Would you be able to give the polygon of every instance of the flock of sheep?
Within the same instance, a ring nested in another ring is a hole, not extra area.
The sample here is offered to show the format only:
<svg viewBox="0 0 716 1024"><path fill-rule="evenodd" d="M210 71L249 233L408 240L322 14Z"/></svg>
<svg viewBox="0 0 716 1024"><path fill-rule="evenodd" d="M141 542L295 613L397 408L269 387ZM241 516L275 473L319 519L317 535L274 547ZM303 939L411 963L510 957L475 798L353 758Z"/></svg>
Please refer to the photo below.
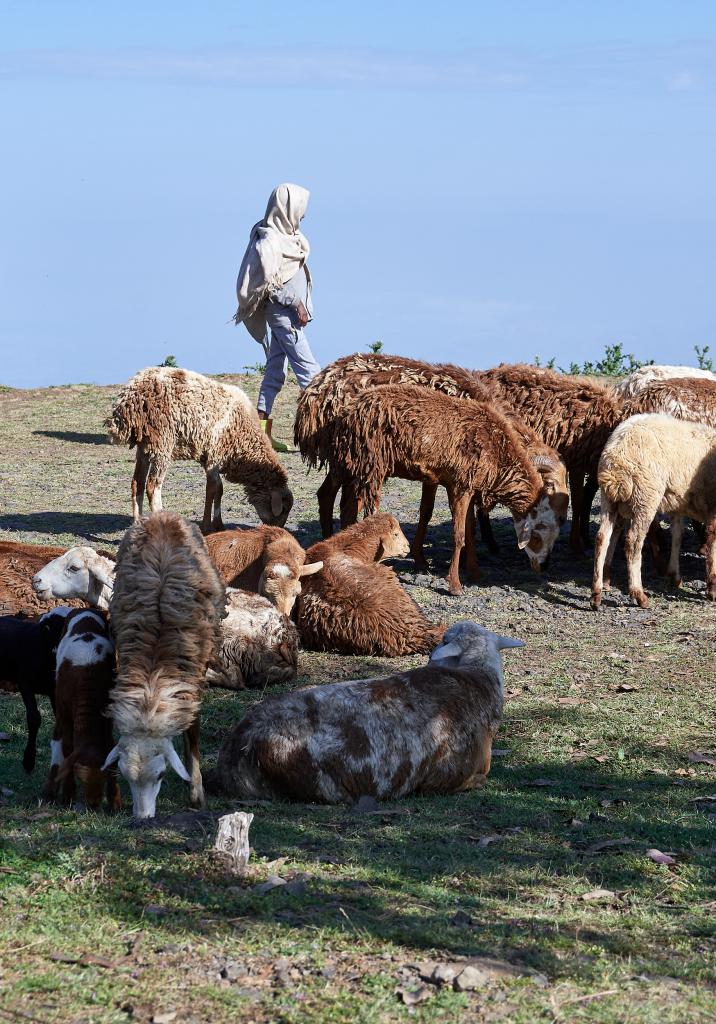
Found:
<svg viewBox="0 0 716 1024"><path fill-rule="evenodd" d="M716 375L684 367L644 367L613 388L521 364L476 371L377 354L347 356L324 369L300 396L294 438L306 463L327 469L317 495L323 540L306 551L284 527L293 503L287 477L244 391L188 371L164 367L142 370L122 390L107 422L111 441L137 448L132 491L133 522L115 555L84 546L62 549L0 541L0 657L0 689L18 689L26 705L28 735L22 766L33 771L40 718L36 695L48 695L56 715L44 797L71 801L80 781L88 807L121 805L114 765L130 786L135 817L151 817L168 766L189 784L192 804L205 802L198 746L201 697L207 685L236 689L288 683L296 676L299 644L309 649L389 656L430 653L428 665L384 678L323 685L263 699L224 738L211 784L235 797L333 802L463 790L484 784L503 703L501 649L522 645L467 621L448 627L428 620L383 560L410 556L424 567L423 543L439 485L447 490L452 516L453 552L447 582L450 593L460 593L460 553L469 579L477 580L476 527L493 550L489 513L499 503L512 513L518 543L535 569L545 569L572 502L571 546L580 553L588 541L589 515L595 492L601 489L601 518L595 546L592 608L600 606L619 535L624 532L630 596L645 607L640 555L648 534L658 565L677 583L684 516L703 526L708 598L716 600ZM172 460L195 459L207 473L202 529L162 509L161 485ZM410 545L395 517L379 512L382 483L393 476L422 482L418 528ZM221 518L222 478L241 484L264 526L225 531ZM661 512L671 517L671 555L664 566L654 527ZM333 536L333 507L340 491L340 532ZM185 764L172 743L184 734ZM151 514L142 519L145 491Z"/></svg>

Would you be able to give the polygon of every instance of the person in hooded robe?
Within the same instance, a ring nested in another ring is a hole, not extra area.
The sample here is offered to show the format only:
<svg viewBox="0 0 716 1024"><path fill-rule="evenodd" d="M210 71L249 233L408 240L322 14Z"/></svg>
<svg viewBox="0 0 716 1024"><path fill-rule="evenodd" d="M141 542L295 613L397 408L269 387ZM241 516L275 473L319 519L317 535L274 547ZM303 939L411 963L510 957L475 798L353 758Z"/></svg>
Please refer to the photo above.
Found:
<svg viewBox="0 0 716 1024"><path fill-rule="evenodd" d="M276 187L270 196L264 218L252 228L248 245L240 267L237 282L238 308L234 318L236 325L243 323L253 338L263 345L267 355L265 372L259 393L258 414L275 450L287 452L288 447L272 438L272 408L276 397L285 383L287 362L291 365L302 391L321 369L311 351L304 329L312 318L311 277L307 263L310 248L307 238L300 232L300 224L305 214L310 193L306 188L285 182Z"/></svg>

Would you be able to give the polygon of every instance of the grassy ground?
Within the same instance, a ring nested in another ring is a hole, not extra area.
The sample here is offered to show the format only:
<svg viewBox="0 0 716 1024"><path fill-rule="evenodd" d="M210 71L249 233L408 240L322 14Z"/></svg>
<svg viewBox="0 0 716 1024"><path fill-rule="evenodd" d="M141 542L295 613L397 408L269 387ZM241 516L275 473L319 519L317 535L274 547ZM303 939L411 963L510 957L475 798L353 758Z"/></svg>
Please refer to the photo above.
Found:
<svg viewBox="0 0 716 1024"><path fill-rule="evenodd" d="M49 714L45 713L38 769L28 780L19 766L25 722L20 699L0 693L0 1021L355 1022L422 1020L669 1022L716 1020L715 841L716 767L694 755L714 752L714 608L703 601L703 563L692 544L684 557L685 588L675 595L646 572L653 608L639 611L614 592L599 616L588 610L589 562L571 560L562 541L546 577L532 575L506 518L496 524L503 555L481 557L486 582L450 599L441 583L451 545L445 506L441 504L430 537L435 578L416 576L409 562L395 565L407 588L432 617L446 622L469 617L526 640L526 648L505 655L508 702L490 779L484 791L457 797L414 800L362 814L350 809L284 805L254 806L252 872L243 884L227 876L210 855L216 816L232 806L215 798L204 815L186 811L186 791L178 781L165 781L154 826L136 829L125 814L114 818L42 806L37 801L47 763ZM81 386L0 394L0 538L113 546L129 523L130 452L105 445L102 423L116 389ZM223 733L260 694L209 693L203 723L204 762L212 765ZM302 653L299 685L387 671L395 662ZM288 526L306 543L317 537L315 491L318 481L294 454L284 457L297 499ZM166 506L196 519L202 508L202 473L199 466L176 464L163 490ZM472 992L425 981L436 965L483 964L485 956L512 963L516 977L483 969ZM417 487L394 480L384 500L410 533L416 518ZM226 521L255 522L238 488L226 486ZM288 390L277 411L277 434L288 439L296 391ZM255 888L271 874L289 882L266 892ZM646 854L652 848L674 856L673 865L658 864Z"/></svg>

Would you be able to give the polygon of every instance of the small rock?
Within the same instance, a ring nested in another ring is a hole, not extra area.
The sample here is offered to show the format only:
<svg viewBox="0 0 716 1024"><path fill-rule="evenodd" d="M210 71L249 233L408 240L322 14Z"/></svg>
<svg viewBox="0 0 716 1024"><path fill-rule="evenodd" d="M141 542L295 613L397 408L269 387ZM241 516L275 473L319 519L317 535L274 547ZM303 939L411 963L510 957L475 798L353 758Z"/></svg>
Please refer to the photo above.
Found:
<svg viewBox="0 0 716 1024"><path fill-rule="evenodd" d="M454 980L453 984L456 991L471 991L484 985L489 979L489 975L475 967L468 965L461 972Z"/></svg>
<svg viewBox="0 0 716 1024"><path fill-rule="evenodd" d="M598 888L582 894L580 897L581 901L592 903L610 903L616 901L618 898L612 890Z"/></svg>
<svg viewBox="0 0 716 1024"><path fill-rule="evenodd" d="M454 980L457 972L455 966L450 964L438 964L432 973L430 980L439 985L446 985L451 984Z"/></svg>
<svg viewBox="0 0 716 1024"><path fill-rule="evenodd" d="M244 965L234 960L229 960L225 965L221 972L221 976L231 982L235 982L240 978L245 977L248 973L248 968Z"/></svg>
<svg viewBox="0 0 716 1024"><path fill-rule="evenodd" d="M300 896L305 894L306 890L306 882L300 879L295 879L286 884L284 891L293 896Z"/></svg>
<svg viewBox="0 0 716 1024"><path fill-rule="evenodd" d="M396 994L403 1003L407 1006L413 1006L425 1001L431 997L433 993L431 988L427 985L421 985L415 989L405 986L401 986L396 989Z"/></svg>
<svg viewBox="0 0 716 1024"><path fill-rule="evenodd" d="M171 1024L176 1018L178 1014L174 1011L162 1011L162 1012L154 1014L152 1018L152 1024Z"/></svg>
<svg viewBox="0 0 716 1024"><path fill-rule="evenodd" d="M451 925L458 927L470 927L474 924L474 920L471 915L462 910L458 910L450 921Z"/></svg>
<svg viewBox="0 0 716 1024"><path fill-rule="evenodd" d="M273 875L269 875L266 882L254 886L252 891L260 894L264 894L269 892L276 888L285 886L288 882L279 876Z"/></svg>

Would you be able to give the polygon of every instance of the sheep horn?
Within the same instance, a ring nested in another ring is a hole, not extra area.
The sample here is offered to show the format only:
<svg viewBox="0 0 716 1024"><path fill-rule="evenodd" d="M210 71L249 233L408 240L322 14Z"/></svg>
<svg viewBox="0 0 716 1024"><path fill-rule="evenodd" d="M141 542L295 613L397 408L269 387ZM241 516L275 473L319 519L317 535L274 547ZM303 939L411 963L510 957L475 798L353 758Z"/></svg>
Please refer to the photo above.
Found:
<svg viewBox="0 0 716 1024"><path fill-rule="evenodd" d="M319 572L323 567L323 561L318 561L313 563L305 564L301 568L299 574L300 577L309 576Z"/></svg>

